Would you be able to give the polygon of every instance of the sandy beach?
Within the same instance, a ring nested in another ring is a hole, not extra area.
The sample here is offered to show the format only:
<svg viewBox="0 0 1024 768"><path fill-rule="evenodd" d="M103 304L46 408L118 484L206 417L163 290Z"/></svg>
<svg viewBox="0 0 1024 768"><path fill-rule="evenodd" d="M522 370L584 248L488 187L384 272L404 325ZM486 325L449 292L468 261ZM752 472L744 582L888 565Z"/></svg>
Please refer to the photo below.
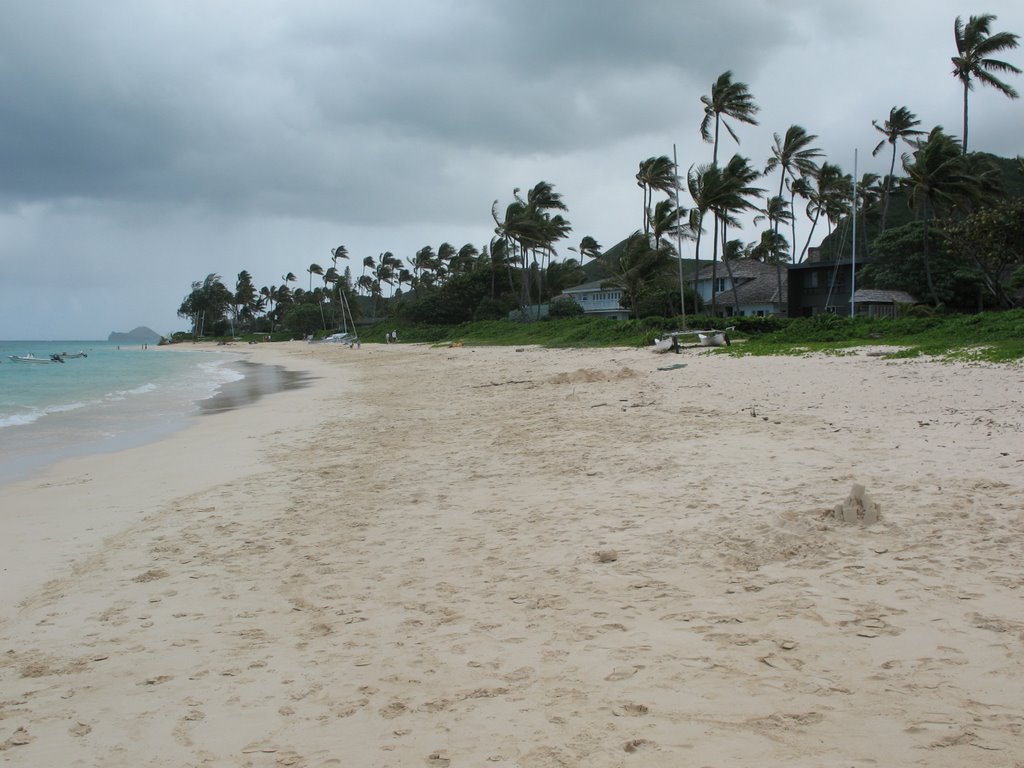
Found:
<svg viewBox="0 0 1024 768"><path fill-rule="evenodd" d="M23 766L520 766L1024 766L1024 367L886 360L863 349L849 356L736 358L691 350L662 356L635 349L581 350L365 345L360 349L286 342L237 349L246 359L310 373L310 385L197 419L195 425L160 442L123 452L68 460L29 480L1 487L0 764ZM879 522L837 520L833 511L859 483L881 508Z"/></svg>

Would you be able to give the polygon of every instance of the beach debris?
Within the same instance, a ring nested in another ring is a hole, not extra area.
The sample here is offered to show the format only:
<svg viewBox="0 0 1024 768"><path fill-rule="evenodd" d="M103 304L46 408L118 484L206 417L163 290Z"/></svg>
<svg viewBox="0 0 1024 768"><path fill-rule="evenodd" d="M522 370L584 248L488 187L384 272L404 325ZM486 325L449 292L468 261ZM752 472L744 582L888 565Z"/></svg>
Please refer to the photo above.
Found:
<svg viewBox="0 0 1024 768"><path fill-rule="evenodd" d="M880 518L880 506L868 494L862 484L853 484L849 495L843 502L836 504L831 514L832 519L842 522L868 525L878 522Z"/></svg>
<svg viewBox="0 0 1024 768"><path fill-rule="evenodd" d="M618 552L615 550L601 550L594 553L594 558L597 563L608 563L617 561L619 556Z"/></svg>
<svg viewBox="0 0 1024 768"><path fill-rule="evenodd" d="M653 746L653 742L645 739L633 739L626 742L622 748L628 753L634 753L641 749Z"/></svg>

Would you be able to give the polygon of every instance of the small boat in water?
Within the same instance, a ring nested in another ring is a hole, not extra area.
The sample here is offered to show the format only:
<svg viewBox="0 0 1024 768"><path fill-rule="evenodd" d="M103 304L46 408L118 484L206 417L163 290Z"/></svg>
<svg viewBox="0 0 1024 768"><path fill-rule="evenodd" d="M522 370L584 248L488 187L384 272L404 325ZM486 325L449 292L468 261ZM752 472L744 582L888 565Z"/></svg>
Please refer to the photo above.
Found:
<svg viewBox="0 0 1024 768"><path fill-rule="evenodd" d="M30 352L25 355L9 355L10 360L14 362L35 363L47 364L52 363L65 363L59 354L50 355L49 357L37 357Z"/></svg>
<svg viewBox="0 0 1024 768"><path fill-rule="evenodd" d="M66 360L67 359L84 358L88 357L87 353L83 351L80 351L76 353L71 353L63 352L58 356Z"/></svg>

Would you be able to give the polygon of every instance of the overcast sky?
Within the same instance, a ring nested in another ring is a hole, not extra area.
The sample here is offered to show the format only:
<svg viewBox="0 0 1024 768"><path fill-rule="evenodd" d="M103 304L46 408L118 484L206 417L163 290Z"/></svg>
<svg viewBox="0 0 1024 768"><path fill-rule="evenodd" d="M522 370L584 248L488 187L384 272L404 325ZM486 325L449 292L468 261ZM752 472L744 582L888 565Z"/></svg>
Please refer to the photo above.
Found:
<svg viewBox="0 0 1024 768"><path fill-rule="evenodd" d="M1024 2L992 0L976 5L939 0L714 0L374 0L37 0L5 4L0 40L0 339L95 339L144 324L163 334L188 327L175 313L192 283L215 271L232 288L239 270L249 270L257 286L276 285L289 270L307 287L309 264L330 265L331 248L345 244L357 277L364 257L390 251L407 261L423 245L486 245L493 233L492 202L509 203L513 190L548 180L564 197L573 231L559 253L589 234L608 247L642 226L642 198L634 177L640 160L678 149L680 168L711 161L711 146L700 142L701 97L725 69L747 85L761 108L758 127L738 125L739 147L724 137L720 156L738 151L762 168L776 134L797 122L815 135L828 160L852 173L856 149L859 172L888 172L888 156L870 154L879 139L871 120L884 121L892 106L908 106L928 129L937 124L961 136L961 87L951 74L954 17L996 13L995 30L1024 34ZM1024 103L979 86L970 96L970 147L1006 156L1024 154ZM1024 49L1003 57L1024 68ZM1006 76L1023 93L1024 76ZM737 236L757 240L752 228Z"/></svg>

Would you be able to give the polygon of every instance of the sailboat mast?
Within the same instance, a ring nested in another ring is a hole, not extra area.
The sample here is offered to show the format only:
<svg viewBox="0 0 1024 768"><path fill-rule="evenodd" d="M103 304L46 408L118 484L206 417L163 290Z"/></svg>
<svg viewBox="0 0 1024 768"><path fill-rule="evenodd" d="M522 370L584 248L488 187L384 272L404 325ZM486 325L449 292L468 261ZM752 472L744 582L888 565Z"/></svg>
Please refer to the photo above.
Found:
<svg viewBox="0 0 1024 768"><path fill-rule="evenodd" d="M852 209L853 213L852 230L852 248L851 281L850 316L855 317L856 267L857 241L857 151L855 147L854 156L854 170L852 182Z"/></svg>
<svg viewBox="0 0 1024 768"><path fill-rule="evenodd" d="M679 275L679 281L681 308L682 327L685 330L687 326L685 303L685 296L681 244L682 237L681 230L681 224L679 220L679 178L677 157L676 150L676 144L673 142L674 185L677 249L677 256Z"/></svg>

